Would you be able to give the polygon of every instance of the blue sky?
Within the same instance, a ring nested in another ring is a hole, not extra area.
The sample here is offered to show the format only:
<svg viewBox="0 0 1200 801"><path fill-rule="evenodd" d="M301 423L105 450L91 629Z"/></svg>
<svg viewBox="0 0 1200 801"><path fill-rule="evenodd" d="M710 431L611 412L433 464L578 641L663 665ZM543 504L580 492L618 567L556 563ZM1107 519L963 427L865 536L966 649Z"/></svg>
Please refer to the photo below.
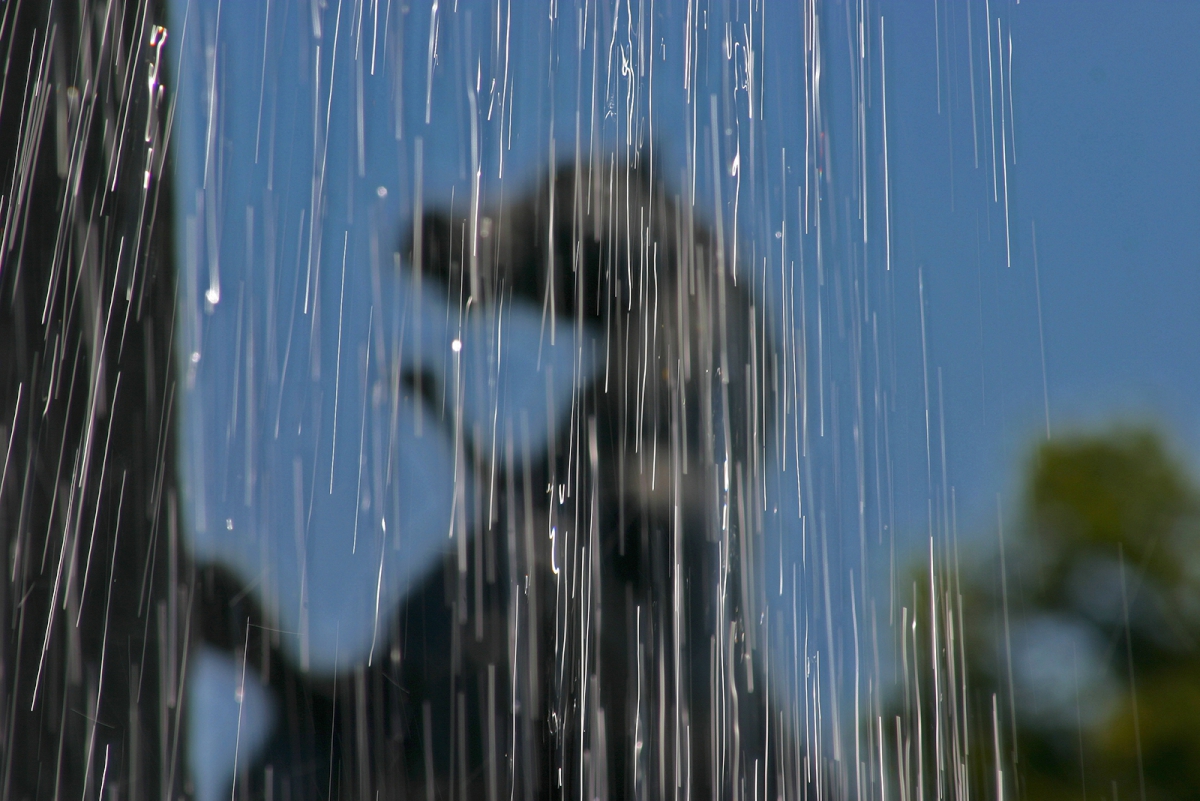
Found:
<svg viewBox="0 0 1200 801"><path fill-rule="evenodd" d="M991 495L1010 491L1023 456L1045 425L1033 244L1035 224L1051 433L1121 421L1156 420L1177 438L1176 447L1195 464L1200 424L1200 321L1195 311L1200 285L1200 63L1193 56L1200 25L1200 7L1186 3L1147 4L1027 2L1005 9L1005 45L1011 21L1015 162L1008 171L1013 266L1007 267L1002 206L991 201L992 175L984 163L975 170L965 44L959 36L954 53L942 55L942 112L939 116L933 4L887 3L890 90L895 101L891 120L897 268L926 270L932 357L945 369L950 464L972 518L986 517ZM965 6L957 3L949 23L962 26ZM980 125L981 150L991 147L989 129Z"/></svg>

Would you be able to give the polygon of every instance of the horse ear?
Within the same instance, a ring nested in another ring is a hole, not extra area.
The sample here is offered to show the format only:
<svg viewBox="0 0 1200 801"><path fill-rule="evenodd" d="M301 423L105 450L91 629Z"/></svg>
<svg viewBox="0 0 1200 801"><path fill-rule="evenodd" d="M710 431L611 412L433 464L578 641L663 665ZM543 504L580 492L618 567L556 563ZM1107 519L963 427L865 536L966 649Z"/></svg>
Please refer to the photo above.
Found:
<svg viewBox="0 0 1200 801"><path fill-rule="evenodd" d="M453 221L445 214L438 211L424 213L419 223L419 232L416 223L411 227L402 250L408 262L414 269L420 268L425 275L437 278L448 284L456 261L461 263L461 244L456 241Z"/></svg>

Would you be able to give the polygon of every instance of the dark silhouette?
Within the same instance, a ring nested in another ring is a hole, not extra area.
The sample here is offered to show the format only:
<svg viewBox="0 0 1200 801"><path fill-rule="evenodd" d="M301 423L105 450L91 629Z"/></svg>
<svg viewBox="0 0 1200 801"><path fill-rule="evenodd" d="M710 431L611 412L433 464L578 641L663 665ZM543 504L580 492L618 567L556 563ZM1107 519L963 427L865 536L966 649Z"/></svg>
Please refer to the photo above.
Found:
<svg viewBox="0 0 1200 801"><path fill-rule="evenodd" d="M192 599L176 519L173 419L175 376L172 356L174 293L169 184L163 184L163 122L146 88L157 51L150 43L165 15L164 3L98 4L74 0L40 3L23 0L0 6L0 198L0 557L0 799L93 798L104 792L131 799L174 798L184 788L180 693L187 650L187 610Z"/></svg>
<svg viewBox="0 0 1200 801"><path fill-rule="evenodd" d="M762 656L755 651L756 492L762 478L759 449L771 420L755 389L767 380L767 334L746 293L727 280L716 240L643 169L621 163L593 171L561 168L525 199L484 211L472 259L471 220L428 213L406 246L414 270L448 288L452 303L486 316L504 303L536 303L558 317L557 325L589 327L608 367L585 385L544 453L527 453L508 440L497 465L470 435L465 446L480 486L493 487L494 509L481 511L469 559L461 565L453 553L402 606L382 665L353 667L342 679L320 683L299 674L251 629L249 657L282 695L284 721L247 780L251 790L322 796L333 786L372 797L547 797L584 791L591 797L673 796L726 797L758 780L761 790L782 788L791 735L766 703ZM205 638L232 650L241 648L250 603L238 585L216 569L206 569ZM445 387L433 374L412 369L401 380L403 390L423 397L430 420L452 434Z"/></svg>

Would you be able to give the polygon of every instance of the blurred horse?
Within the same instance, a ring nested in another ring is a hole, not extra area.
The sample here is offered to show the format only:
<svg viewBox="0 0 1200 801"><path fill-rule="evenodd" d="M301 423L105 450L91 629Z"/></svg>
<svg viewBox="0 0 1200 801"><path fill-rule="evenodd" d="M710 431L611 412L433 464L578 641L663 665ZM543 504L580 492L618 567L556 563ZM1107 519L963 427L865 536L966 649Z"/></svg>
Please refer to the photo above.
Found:
<svg viewBox="0 0 1200 801"><path fill-rule="evenodd" d="M241 653L269 680L284 710L269 743L241 780L253 797L322 797L331 790L367 798L730 797L783 791L781 765L793 739L782 714L773 710L759 646L763 446L772 422L760 391L770 383L770 336L746 289L733 283L723 243L646 168L615 161L596 167L564 167L543 178L529 196L463 217L433 211L418 218L405 244L408 278L444 290L449 314L503 335L506 315L522 308L542 315L537 338L508 347L540 347L572 330L576 352L570 398L550 405L547 420L522 420L522 431L490 431L488 421L472 420L460 375L473 365L405 364L396 371L394 388L420 403L435 435L455 443L470 475L471 531L402 603L380 660L322 681L300 671L270 643L270 627L239 582L217 567L205 568L196 622L208 642ZM549 431L539 448L528 445L534 427Z"/></svg>

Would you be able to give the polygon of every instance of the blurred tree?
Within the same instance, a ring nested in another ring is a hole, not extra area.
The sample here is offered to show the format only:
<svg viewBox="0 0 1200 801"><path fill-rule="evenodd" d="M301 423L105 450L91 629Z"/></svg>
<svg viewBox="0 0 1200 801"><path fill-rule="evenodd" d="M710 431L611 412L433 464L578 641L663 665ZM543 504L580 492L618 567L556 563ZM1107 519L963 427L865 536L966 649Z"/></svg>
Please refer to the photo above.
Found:
<svg viewBox="0 0 1200 801"><path fill-rule="evenodd" d="M1026 488L1023 534L1039 557L1027 568L1029 593L1023 614L1059 615L1088 631L1102 646L1108 696L1105 714L1078 715L1079 748L1063 748L1062 725L1019 725L1017 740L1044 758L1032 762L1024 773L1031 796L1064 798L1073 784L1078 796L1119 793L1128 797L1191 798L1200 786L1200 651L1197 647L1200 620L1200 542L1197 538L1196 493L1191 479L1154 433L1142 429L1048 443L1037 450Z"/></svg>
<svg viewBox="0 0 1200 801"><path fill-rule="evenodd" d="M1014 535L1000 524L994 552L985 558L958 562L951 547L934 548L916 583L903 652L905 690L893 713L901 748L923 754L924 792L969 784L991 798L1054 799L1172 799L1196 797L1200 782L1200 535L1197 489L1183 465L1169 453L1160 434L1145 428L1055 439L1038 446L1028 466ZM920 795L916 767L897 755L899 780Z"/></svg>

